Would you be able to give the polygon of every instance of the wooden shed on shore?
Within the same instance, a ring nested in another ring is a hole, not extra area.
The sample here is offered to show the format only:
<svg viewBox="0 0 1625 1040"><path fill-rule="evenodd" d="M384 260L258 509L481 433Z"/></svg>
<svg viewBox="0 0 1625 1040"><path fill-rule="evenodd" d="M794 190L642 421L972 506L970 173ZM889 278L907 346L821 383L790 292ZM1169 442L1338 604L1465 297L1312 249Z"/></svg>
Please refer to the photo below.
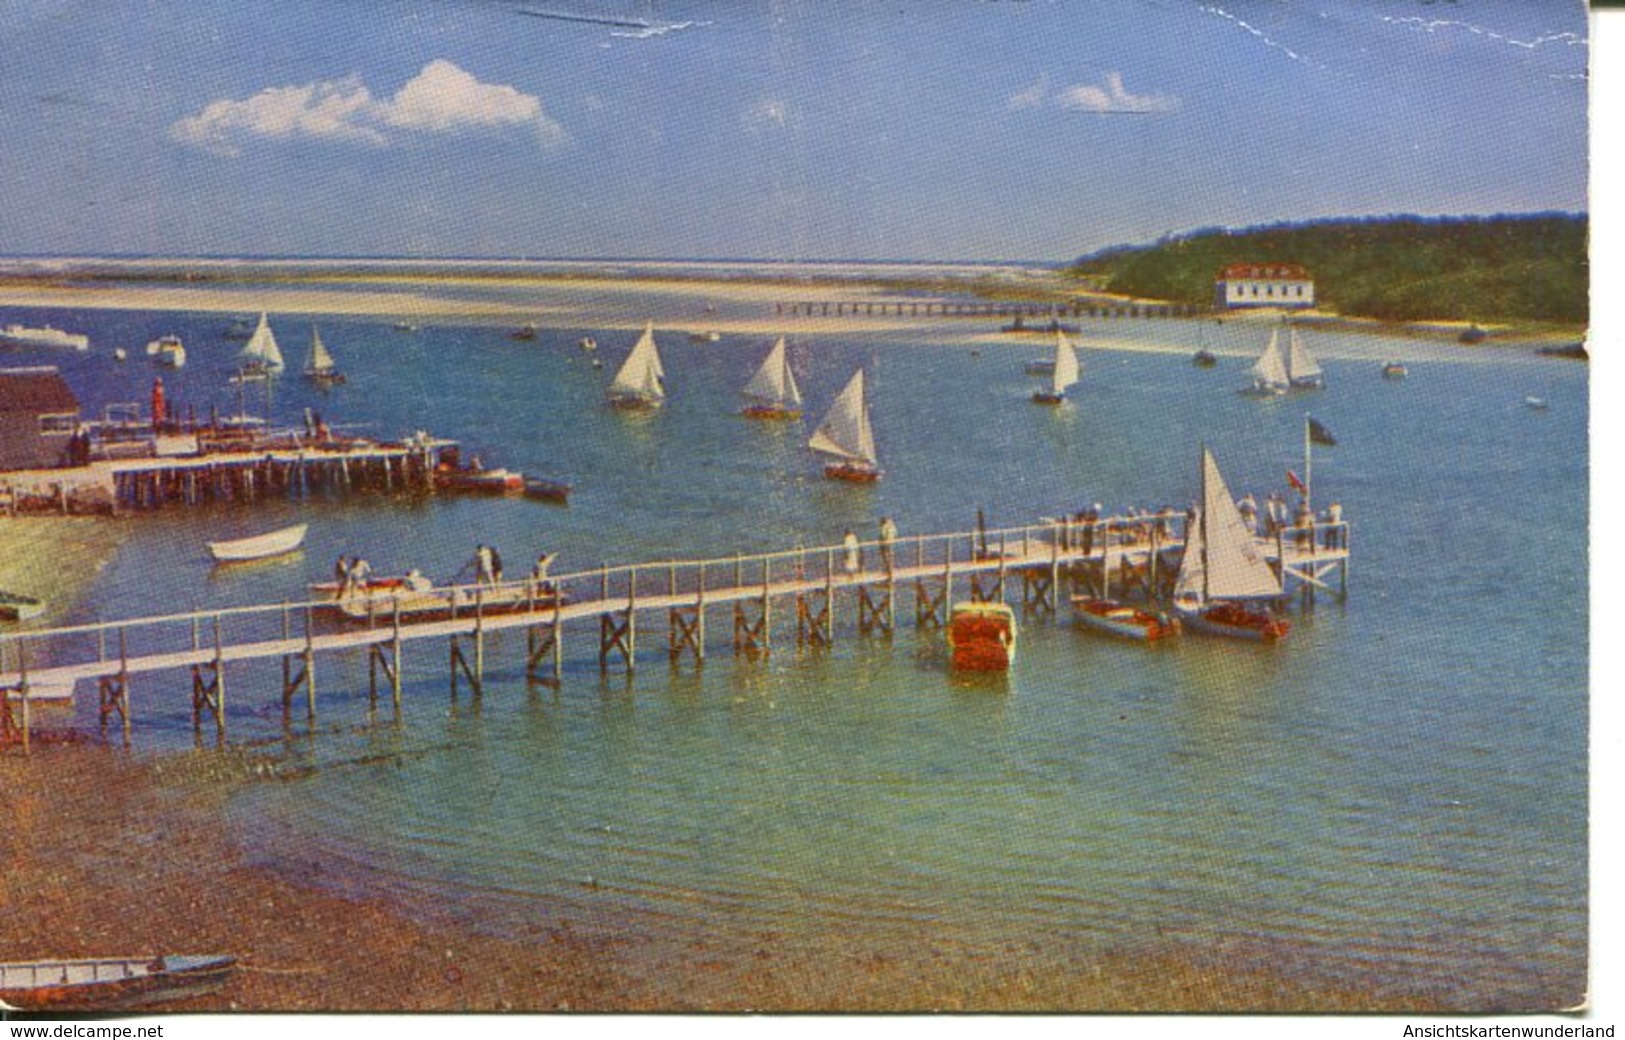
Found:
<svg viewBox="0 0 1625 1040"><path fill-rule="evenodd" d="M81 404L55 366L0 369L0 471L47 468L69 464L71 445L81 417Z"/></svg>

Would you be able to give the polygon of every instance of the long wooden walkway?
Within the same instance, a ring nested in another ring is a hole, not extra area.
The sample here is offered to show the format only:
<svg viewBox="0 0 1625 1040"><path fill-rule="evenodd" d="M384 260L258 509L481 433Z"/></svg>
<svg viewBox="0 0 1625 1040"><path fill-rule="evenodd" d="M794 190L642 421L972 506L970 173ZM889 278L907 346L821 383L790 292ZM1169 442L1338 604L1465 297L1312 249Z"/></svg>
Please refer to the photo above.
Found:
<svg viewBox="0 0 1625 1040"><path fill-rule="evenodd" d="M477 695L483 686L487 635L504 630L526 629L526 675L547 682L563 678L566 625L596 620L596 651L599 667L637 667L640 629L653 618L659 650L675 662L686 655L702 662L711 644L707 616L725 608L734 652L768 652L774 643L776 615L789 607L798 645L832 646L841 631L892 632L905 597L916 627L943 627L956 599L1008 601L1014 594L1025 611L1055 614L1067 579L1098 594L1164 598L1170 591L1183 545L1183 516L1167 513L902 538L892 545L826 546L744 556L647 563L553 576L546 586L533 581L437 588L431 594L378 592L351 598L352 617L333 599L248 606L0 634L0 735L28 745L34 701L71 698L78 683L95 682L101 724L131 729L130 684L135 675L190 671L193 726L210 717L222 741L226 732L227 665L279 659L283 707L302 691L309 717L315 718L317 655L365 649L369 660L369 696L376 702L381 677L399 711L404 644L427 639L448 641L453 694L461 677ZM1345 594L1349 559L1347 523L1285 529L1258 545L1282 575L1288 591L1311 596L1316 588ZM413 613L427 598L441 607L431 615Z"/></svg>

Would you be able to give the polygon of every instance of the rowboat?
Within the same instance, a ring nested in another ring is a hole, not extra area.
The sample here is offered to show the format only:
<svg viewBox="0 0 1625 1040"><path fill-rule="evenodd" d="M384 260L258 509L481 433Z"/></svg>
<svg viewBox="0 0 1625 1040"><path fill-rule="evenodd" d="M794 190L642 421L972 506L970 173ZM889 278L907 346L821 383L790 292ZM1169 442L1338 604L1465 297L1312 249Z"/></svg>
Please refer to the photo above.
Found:
<svg viewBox="0 0 1625 1040"><path fill-rule="evenodd" d="M38 616L44 612L45 604L41 599L21 594L0 591L0 621L18 621L27 620Z"/></svg>
<svg viewBox="0 0 1625 1040"><path fill-rule="evenodd" d="M1073 595L1071 600L1076 620L1089 627L1113 635L1149 642L1178 634L1179 624L1165 615L1144 610L1113 599L1080 595Z"/></svg>
<svg viewBox="0 0 1625 1040"><path fill-rule="evenodd" d="M1014 611L1003 603L979 602L961 602L953 606L947 633L951 654L952 667L959 670L984 671L1001 671L1009 668L1014 658L1017 634Z"/></svg>
<svg viewBox="0 0 1625 1040"><path fill-rule="evenodd" d="M302 544L308 528L305 523L242 539L207 543L211 555L219 562L234 562L264 559L292 552Z"/></svg>
<svg viewBox="0 0 1625 1040"><path fill-rule="evenodd" d="M501 469L448 469L437 471L434 476L434 482L437 489L458 492L497 494L517 493L524 490L526 482L522 473Z"/></svg>
<svg viewBox="0 0 1625 1040"><path fill-rule="evenodd" d="M572 490L572 485L566 482L539 478L525 478L524 483L524 493L526 497L534 498L561 503L567 503L568 497Z"/></svg>
<svg viewBox="0 0 1625 1040"><path fill-rule="evenodd" d="M533 586L529 583L513 583L498 586L435 588L419 590L403 589L352 594L337 600L330 606L350 621L374 621L392 618L398 612L401 619L428 620L475 613L486 614L512 613L531 608L551 608L562 594L549 585ZM569 601L566 595L559 603Z"/></svg>
<svg viewBox="0 0 1625 1040"><path fill-rule="evenodd" d="M168 955L155 958L117 958L90 960L42 961L0 964L0 1003L25 1012L125 1008L213 993L224 984L237 964L235 955L178 956Z"/></svg>

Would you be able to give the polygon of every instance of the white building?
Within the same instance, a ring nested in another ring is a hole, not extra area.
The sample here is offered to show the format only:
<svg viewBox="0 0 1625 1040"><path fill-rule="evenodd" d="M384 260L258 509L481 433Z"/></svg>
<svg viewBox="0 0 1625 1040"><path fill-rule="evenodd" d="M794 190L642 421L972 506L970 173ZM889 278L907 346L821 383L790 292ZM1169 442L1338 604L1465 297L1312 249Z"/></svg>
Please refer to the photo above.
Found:
<svg viewBox="0 0 1625 1040"><path fill-rule="evenodd" d="M1230 264L1221 271L1216 282L1216 305L1220 308L1272 307L1277 308L1309 308L1315 305L1314 281L1301 265L1267 263L1263 264Z"/></svg>

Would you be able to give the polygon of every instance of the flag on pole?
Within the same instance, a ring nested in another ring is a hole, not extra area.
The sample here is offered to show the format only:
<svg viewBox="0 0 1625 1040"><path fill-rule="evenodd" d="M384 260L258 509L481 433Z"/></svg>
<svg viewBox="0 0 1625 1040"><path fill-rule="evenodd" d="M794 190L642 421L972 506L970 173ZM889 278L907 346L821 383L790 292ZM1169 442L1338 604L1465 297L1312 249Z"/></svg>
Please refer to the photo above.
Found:
<svg viewBox="0 0 1625 1040"><path fill-rule="evenodd" d="M1329 429L1316 419L1309 417L1307 421L1310 440L1317 444L1328 446L1335 446L1338 442Z"/></svg>
<svg viewBox="0 0 1625 1040"><path fill-rule="evenodd" d="M1307 487L1294 471L1288 470L1286 475L1290 486L1301 493L1307 493Z"/></svg>

